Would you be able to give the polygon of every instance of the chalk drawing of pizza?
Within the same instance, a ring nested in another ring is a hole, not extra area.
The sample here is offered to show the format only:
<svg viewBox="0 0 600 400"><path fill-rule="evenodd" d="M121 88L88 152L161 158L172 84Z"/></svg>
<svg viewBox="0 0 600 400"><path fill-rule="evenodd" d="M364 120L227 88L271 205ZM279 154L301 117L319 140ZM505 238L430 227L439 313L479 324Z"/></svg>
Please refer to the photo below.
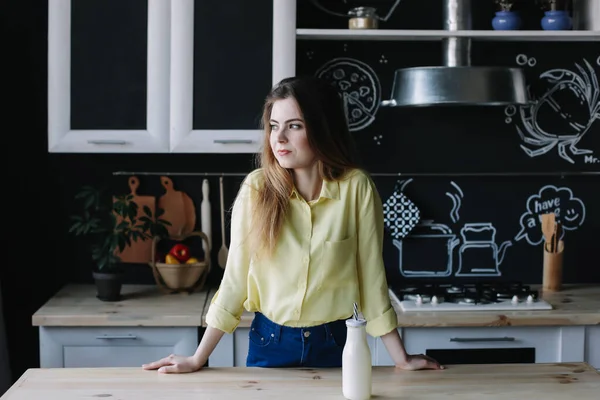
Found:
<svg viewBox="0 0 600 400"><path fill-rule="evenodd" d="M360 61L350 58L335 58L324 64L316 73L317 76L330 82L337 87L342 96L350 131L357 131L363 129L368 126L373 122L381 100L381 90L380 83L376 74L370 66Z"/></svg>

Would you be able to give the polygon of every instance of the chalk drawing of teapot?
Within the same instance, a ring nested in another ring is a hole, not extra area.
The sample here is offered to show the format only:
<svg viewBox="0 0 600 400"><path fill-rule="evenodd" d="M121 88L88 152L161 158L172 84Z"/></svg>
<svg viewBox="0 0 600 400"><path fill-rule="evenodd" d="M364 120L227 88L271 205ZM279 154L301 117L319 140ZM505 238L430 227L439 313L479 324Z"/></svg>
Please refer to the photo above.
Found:
<svg viewBox="0 0 600 400"><path fill-rule="evenodd" d="M500 276L501 272L499 267L502 263L505 255L506 249L512 245L512 241L505 241L498 247L495 242L496 228L490 223L467 223L462 228L460 234L462 237L462 244L459 249L458 269L455 276Z"/></svg>

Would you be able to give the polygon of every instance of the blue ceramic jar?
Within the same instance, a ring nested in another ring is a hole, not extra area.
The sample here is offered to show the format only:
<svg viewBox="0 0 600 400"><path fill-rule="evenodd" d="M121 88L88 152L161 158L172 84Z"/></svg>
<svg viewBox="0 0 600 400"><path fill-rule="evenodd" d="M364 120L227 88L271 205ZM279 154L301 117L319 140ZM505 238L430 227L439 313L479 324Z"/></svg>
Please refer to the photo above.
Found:
<svg viewBox="0 0 600 400"><path fill-rule="evenodd" d="M568 12L564 10L551 10L549 11L545 11L545 15L541 18L541 25L543 30L572 30L572 20Z"/></svg>
<svg viewBox="0 0 600 400"><path fill-rule="evenodd" d="M522 24L522 20L518 12L511 11L497 11L495 16L492 20L492 27L496 30L519 30Z"/></svg>

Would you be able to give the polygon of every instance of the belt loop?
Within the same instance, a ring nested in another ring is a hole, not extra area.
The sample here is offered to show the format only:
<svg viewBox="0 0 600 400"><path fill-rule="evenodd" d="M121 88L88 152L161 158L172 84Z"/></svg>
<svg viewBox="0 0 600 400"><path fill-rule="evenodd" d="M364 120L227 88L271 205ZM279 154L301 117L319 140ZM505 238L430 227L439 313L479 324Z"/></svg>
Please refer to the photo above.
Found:
<svg viewBox="0 0 600 400"><path fill-rule="evenodd" d="M330 323L325 323L324 326L327 339L328 338L332 336L332 332L330 327Z"/></svg>
<svg viewBox="0 0 600 400"><path fill-rule="evenodd" d="M278 324L274 323L273 330L274 337L273 339L275 343L278 343L280 341L280 337L282 332L283 326Z"/></svg>

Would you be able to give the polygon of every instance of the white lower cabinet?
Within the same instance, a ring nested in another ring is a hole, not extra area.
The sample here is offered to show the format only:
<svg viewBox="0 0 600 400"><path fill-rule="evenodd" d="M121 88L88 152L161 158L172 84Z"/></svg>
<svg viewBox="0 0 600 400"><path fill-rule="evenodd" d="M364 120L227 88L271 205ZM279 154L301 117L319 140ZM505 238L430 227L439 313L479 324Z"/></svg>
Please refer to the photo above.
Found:
<svg viewBox="0 0 600 400"><path fill-rule="evenodd" d="M192 355L198 346L198 327L45 327L41 326L39 330L40 338L40 368L119 367L139 367L143 364L166 356L172 353Z"/></svg>
<svg viewBox="0 0 600 400"><path fill-rule="evenodd" d="M600 371L600 326L586 326L585 349L585 361Z"/></svg>
<svg viewBox="0 0 600 400"><path fill-rule="evenodd" d="M172 353L184 355L194 354L199 342L198 327L39 327L40 339L40 368L81 367L138 367L145 363L164 357ZM600 370L600 326L564 326L560 327L470 327L400 328L399 332L408 352L412 354L426 353L430 350L456 350L457 363L461 361L461 350L478 349L530 349L534 355L534 362L586 362ZM225 334L211 355L208 364L212 367L245 366L248 349L249 328L240 327L232 334ZM391 366L393 363L381 339L368 336L373 366Z"/></svg>
<svg viewBox="0 0 600 400"><path fill-rule="evenodd" d="M408 353L415 354L427 354L428 350L440 351L448 357L454 357L457 364L468 358L467 353L475 349L485 357L486 350L491 350L490 354L499 352L495 349L503 350L504 356L508 353L513 351L523 357L532 356L535 363L556 362L579 362L584 361L584 350L585 326L567 326L565 327L487 327L473 328L469 327L435 328L403 328L399 330ZM375 355L375 365L394 365L381 340L377 340ZM497 362L490 358L489 363Z"/></svg>

